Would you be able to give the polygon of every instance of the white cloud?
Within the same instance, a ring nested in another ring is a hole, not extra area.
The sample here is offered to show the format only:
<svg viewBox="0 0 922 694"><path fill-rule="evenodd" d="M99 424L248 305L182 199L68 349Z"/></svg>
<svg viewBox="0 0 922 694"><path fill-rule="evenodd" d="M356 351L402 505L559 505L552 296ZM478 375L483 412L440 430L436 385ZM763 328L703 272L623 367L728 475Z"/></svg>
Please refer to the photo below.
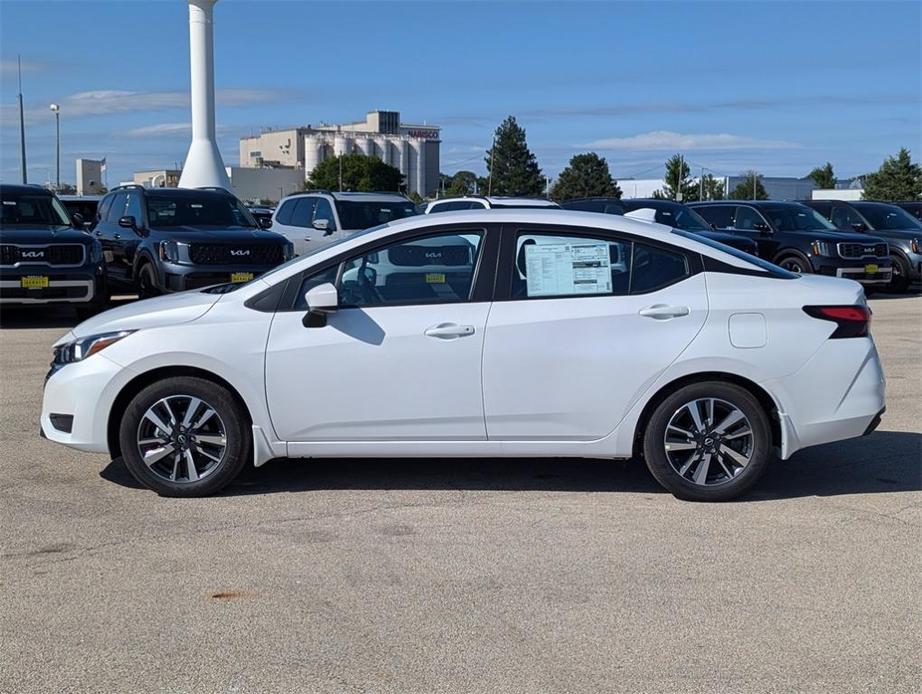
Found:
<svg viewBox="0 0 922 694"><path fill-rule="evenodd" d="M798 144L777 140L766 140L724 133L710 134L685 134L663 130L661 131L652 131L628 137L599 139L582 146L605 150L678 150L683 151L700 150L783 149L798 148Z"/></svg>
<svg viewBox="0 0 922 694"><path fill-rule="evenodd" d="M183 123L163 123L135 128L126 132L125 135L129 137L157 137L164 136L185 135L191 133L191 123L185 122Z"/></svg>
<svg viewBox="0 0 922 694"><path fill-rule="evenodd" d="M16 59L2 59L0 62L0 74L14 76L18 74L19 65ZM31 61L22 61L21 68L23 73L39 71L44 68L43 64Z"/></svg>

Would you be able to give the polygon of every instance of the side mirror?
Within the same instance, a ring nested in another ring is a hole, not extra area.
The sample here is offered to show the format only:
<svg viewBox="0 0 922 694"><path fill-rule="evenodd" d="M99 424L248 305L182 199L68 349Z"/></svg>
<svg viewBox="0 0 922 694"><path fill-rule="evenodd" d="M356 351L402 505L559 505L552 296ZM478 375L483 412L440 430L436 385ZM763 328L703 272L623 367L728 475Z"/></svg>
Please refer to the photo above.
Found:
<svg viewBox="0 0 922 694"><path fill-rule="evenodd" d="M136 230L137 228L136 220L134 216L129 215L119 218L118 223L120 227Z"/></svg>
<svg viewBox="0 0 922 694"><path fill-rule="evenodd" d="M328 231L329 225L329 220L325 219L313 220L312 224L313 228L322 231Z"/></svg>
<svg viewBox="0 0 922 694"><path fill-rule="evenodd" d="M258 226L262 229L270 229L273 224L271 217L261 217L257 219Z"/></svg>
<svg viewBox="0 0 922 694"><path fill-rule="evenodd" d="M324 327L327 315L337 310L339 302L337 288L331 283L325 283L312 288L305 293L305 300L309 311L302 320L304 327Z"/></svg>
<svg viewBox="0 0 922 694"><path fill-rule="evenodd" d="M756 230L762 233L768 234L772 233L771 229L767 224L761 223L755 223L753 226L755 230Z"/></svg>
<svg viewBox="0 0 922 694"><path fill-rule="evenodd" d="M80 213L73 213L71 216L72 226L77 229L83 229L86 225L85 221L83 217Z"/></svg>
<svg viewBox="0 0 922 694"><path fill-rule="evenodd" d="M856 223L851 225L855 232L865 232L867 231L867 227L865 224L861 223Z"/></svg>

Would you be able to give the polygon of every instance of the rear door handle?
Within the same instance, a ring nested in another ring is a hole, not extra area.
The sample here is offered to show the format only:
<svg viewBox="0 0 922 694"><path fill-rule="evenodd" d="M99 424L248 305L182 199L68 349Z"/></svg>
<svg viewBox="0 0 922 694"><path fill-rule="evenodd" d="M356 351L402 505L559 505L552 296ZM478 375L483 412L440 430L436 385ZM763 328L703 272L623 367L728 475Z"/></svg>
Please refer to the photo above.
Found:
<svg viewBox="0 0 922 694"><path fill-rule="evenodd" d="M425 335L441 339L450 339L472 335L476 332L473 325L459 325L452 323L440 323L425 330Z"/></svg>
<svg viewBox="0 0 922 694"><path fill-rule="evenodd" d="M646 308L639 311L639 315L659 320L665 320L677 317L687 316L690 312L689 308L685 306L670 306L662 304L658 304Z"/></svg>

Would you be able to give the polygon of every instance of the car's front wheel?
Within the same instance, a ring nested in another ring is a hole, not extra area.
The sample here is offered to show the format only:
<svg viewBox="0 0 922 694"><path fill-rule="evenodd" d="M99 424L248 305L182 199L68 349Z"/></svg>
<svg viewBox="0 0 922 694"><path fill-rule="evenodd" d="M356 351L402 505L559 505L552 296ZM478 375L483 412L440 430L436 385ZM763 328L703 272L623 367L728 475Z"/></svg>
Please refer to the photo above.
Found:
<svg viewBox="0 0 922 694"><path fill-rule="evenodd" d="M130 401L121 420L119 435L122 456L129 471L142 484L164 496L183 497L206 496L217 492L235 479L246 463L250 448L246 414L230 392L225 388L211 381L194 377L171 377L147 386Z"/></svg>
<svg viewBox="0 0 922 694"><path fill-rule="evenodd" d="M904 293L908 291L911 283L909 274L910 270L908 262L903 257L896 255L892 255L892 274L888 289L892 292L897 293Z"/></svg>
<svg viewBox="0 0 922 694"><path fill-rule="evenodd" d="M643 450L647 466L657 481L678 498L696 501L722 501L734 498L748 491L763 473L770 459L772 450L771 429L767 414L757 399L745 389L732 383L715 381L690 384L681 388L666 398L657 406L649 419L644 433Z"/></svg>

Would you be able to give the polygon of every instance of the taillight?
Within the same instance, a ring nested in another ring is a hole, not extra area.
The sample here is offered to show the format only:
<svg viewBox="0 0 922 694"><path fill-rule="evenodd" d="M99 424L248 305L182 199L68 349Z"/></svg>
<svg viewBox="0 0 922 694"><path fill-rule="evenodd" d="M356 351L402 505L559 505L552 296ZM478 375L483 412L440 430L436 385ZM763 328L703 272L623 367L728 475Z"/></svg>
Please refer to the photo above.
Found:
<svg viewBox="0 0 922 694"><path fill-rule="evenodd" d="M865 306L806 306L802 309L809 315L817 319L826 320L836 323L836 328L830 336L831 339L844 338L865 337L869 335L869 328L871 317L871 310Z"/></svg>

